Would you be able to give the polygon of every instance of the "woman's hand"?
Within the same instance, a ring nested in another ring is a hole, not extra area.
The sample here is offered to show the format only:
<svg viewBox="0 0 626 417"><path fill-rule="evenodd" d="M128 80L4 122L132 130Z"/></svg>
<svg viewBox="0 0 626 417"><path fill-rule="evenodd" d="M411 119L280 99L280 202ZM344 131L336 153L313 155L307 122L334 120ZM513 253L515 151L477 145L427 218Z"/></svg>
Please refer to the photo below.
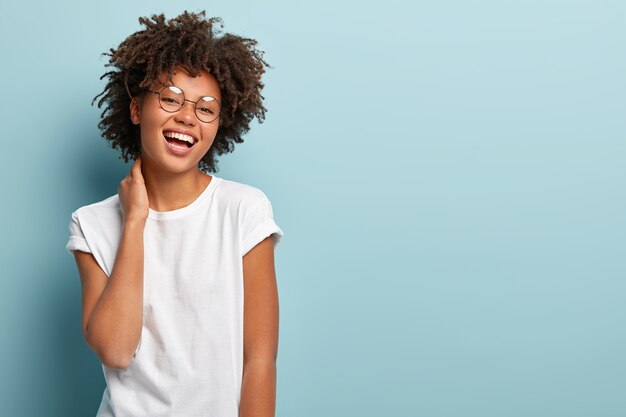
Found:
<svg viewBox="0 0 626 417"><path fill-rule="evenodd" d="M145 222L148 216L149 210L149 201L145 184L141 169L141 156L139 156L133 164L129 173L120 183L118 190L119 199L124 215L124 222L133 221L138 221Z"/></svg>
<svg viewBox="0 0 626 417"><path fill-rule="evenodd" d="M77 264L80 272L83 291L83 333L88 345L92 348L104 366L115 369L127 369L140 346L143 317L144 255L144 230L149 211L147 191L141 169L141 161L139 157L133 164L128 175L120 183L118 194L121 208L123 212L123 224L113 266L109 277L101 268L92 254L75 251Z"/></svg>

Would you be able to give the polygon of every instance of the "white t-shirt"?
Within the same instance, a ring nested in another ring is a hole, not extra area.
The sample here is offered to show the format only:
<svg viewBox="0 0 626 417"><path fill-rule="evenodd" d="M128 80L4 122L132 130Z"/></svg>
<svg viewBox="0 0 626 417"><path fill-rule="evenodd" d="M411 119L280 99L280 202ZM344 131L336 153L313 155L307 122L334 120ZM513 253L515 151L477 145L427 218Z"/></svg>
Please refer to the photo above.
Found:
<svg viewBox="0 0 626 417"><path fill-rule="evenodd" d="M144 296L142 333L139 345L130 366L123 371L102 366L107 385L96 417L208 417L238 417L243 365L243 285L242 256L270 234L277 245L283 233L274 221L271 203L263 192L254 187L213 176L208 186L190 205L173 211L159 212L150 209L144 230ZM107 276L111 274L121 234L123 214L117 194L102 201L82 207L72 213L67 251L78 250L91 253Z"/></svg>

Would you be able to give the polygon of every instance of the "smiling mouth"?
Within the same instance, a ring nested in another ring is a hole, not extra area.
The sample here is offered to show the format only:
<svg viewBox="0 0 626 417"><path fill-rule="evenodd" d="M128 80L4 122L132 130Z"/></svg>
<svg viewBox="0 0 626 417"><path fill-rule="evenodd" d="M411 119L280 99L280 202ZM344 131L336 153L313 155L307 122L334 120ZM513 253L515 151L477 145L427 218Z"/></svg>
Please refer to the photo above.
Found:
<svg viewBox="0 0 626 417"><path fill-rule="evenodd" d="M163 134L166 140L170 143L179 147L183 147L190 148L195 145L196 141L192 136L176 132L164 132Z"/></svg>

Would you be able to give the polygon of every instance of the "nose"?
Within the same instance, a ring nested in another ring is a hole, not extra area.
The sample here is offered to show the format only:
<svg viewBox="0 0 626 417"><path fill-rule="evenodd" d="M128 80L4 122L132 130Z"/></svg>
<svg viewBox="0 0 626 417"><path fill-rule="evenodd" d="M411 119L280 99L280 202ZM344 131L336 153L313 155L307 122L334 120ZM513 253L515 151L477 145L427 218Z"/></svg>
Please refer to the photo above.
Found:
<svg viewBox="0 0 626 417"><path fill-rule="evenodd" d="M192 126L196 124L195 103L186 100L183 104L182 108L175 113L175 120L184 124Z"/></svg>

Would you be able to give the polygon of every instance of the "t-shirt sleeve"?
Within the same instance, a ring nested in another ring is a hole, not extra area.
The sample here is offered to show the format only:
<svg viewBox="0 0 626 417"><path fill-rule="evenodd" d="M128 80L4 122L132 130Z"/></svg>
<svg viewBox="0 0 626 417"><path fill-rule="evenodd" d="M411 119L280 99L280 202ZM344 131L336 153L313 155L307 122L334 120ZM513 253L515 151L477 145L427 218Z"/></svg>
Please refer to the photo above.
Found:
<svg viewBox="0 0 626 417"><path fill-rule="evenodd" d="M267 198L263 198L250 209L245 212L242 219L241 230L241 245L242 251L241 256L243 256L259 243L267 237L272 236L275 248L284 234L276 223L273 217L273 211L271 203Z"/></svg>
<svg viewBox="0 0 626 417"><path fill-rule="evenodd" d="M66 250L71 253L76 250L90 253L92 252L88 245L82 230L78 217L77 212L73 212L71 218L69 226L69 238L68 242L66 246Z"/></svg>

